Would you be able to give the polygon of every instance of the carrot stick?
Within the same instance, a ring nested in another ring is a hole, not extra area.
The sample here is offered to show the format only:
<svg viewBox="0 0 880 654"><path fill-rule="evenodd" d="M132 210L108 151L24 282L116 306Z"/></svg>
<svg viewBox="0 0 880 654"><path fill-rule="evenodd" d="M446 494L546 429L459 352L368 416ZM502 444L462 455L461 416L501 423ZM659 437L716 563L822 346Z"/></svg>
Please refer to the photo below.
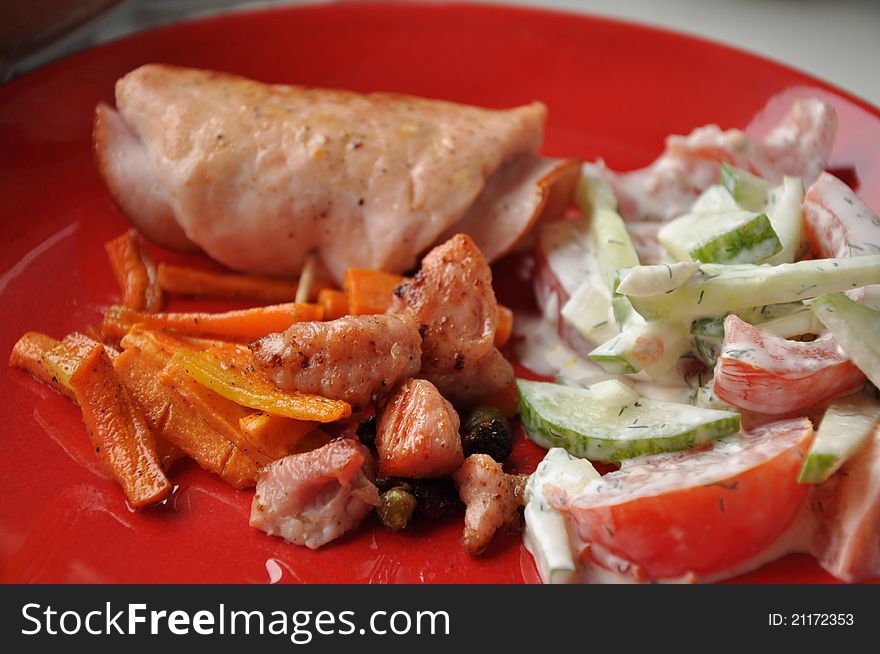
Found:
<svg viewBox="0 0 880 654"><path fill-rule="evenodd" d="M121 339L135 324L141 324L150 329L172 331L195 336L208 336L244 340L255 340L270 333L283 331L296 322L321 320L322 314L321 307L315 304L287 303L221 313L149 313L139 312L120 306L111 306L105 314L102 327L105 337Z"/></svg>
<svg viewBox="0 0 880 654"><path fill-rule="evenodd" d="M144 355L164 365L177 351L183 348L187 348L198 351L225 343L218 340L193 337L177 333L171 333L147 329L143 324L136 324L125 335L121 340L121 345L124 350L137 349Z"/></svg>
<svg viewBox="0 0 880 654"><path fill-rule="evenodd" d="M9 361L10 366L21 369L29 373L37 379L53 388L55 391L74 399L74 394L54 377L52 372L42 365L42 358L45 353L60 343L58 341L44 334L36 332L26 332L14 345Z"/></svg>
<svg viewBox="0 0 880 654"><path fill-rule="evenodd" d="M323 310L323 320L334 320L343 316L349 313L348 306L348 298L345 292L332 289L323 289L319 292L318 299L318 304L322 306Z"/></svg>
<svg viewBox="0 0 880 654"><path fill-rule="evenodd" d="M347 270L343 279L343 287L348 299L348 305L349 313L353 315L374 314L385 313L391 305L395 288L405 281L404 277L376 270L351 268Z"/></svg>
<svg viewBox="0 0 880 654"><path fill-rule="evenodd" d="M76 400L73 387L70 381L71 377L82 364L94 348L101 343L81 333L75 332L66 336L60 343L43 353L40 363L52 376L55 381L66 389L66 395ZM119 354L110 348L104 347L111 359Z"/></svg>
<svg viewBox="0 0 880 654"><path fill-rule="evenodd" d="M184 267L160 263L158 267L158 282L163 290L173 294L225 299L249 299L273 303L293 302L296 297L298 284L292 281L265 276L207 272Z"/></svg>
<svg viewBox="0 0 880 654"><path fill-rule="evenodd" d="M113 365L102 345L96 345L70 379L80 405L85 425L98 457L122 487L131 505L137 510L168 497L172 487L162 468L147 421L114 371Z"/></svg>
<svg viewBox="0 0 880 654"><path fill-rule="evenodd" d="M76 395L69 379L98 342L81 333L69 334L61 343L44 335L32 332L22 337L14 349L10 361L11 365L25 369L58 392L77 403ZM163 467L166 471L172 463L183 456L184 452L160 438L155 438L156 450ZM111 360L115 354L111 348L105 348Z"/></svg>
<svg viewBox="0 0 880 654"><path fill-rule="evenodd" d="M256 479L261 466L256 463L253 458L244 453L240 448L234 447L220 474L221 478L234 487L240 489L254 486L256 483Z"/></svg>
<svg viewBox="0 0 880 654"><path fill-rule="evenodd" d="M237 488L254 486L255 476L249 478L243 475L241 463L236 467L229 468L231 477L225 474L233 454L239 461L249 457L238 449L226 436L236 435L227 429L217 429L215 421L209 421L198 408L174 387L168 385L161 380L165 364L161 361L146 355L137 348L125 350L114 362L114 368L138 404L142 408L151 427L161 438L184 452L205 470L218 475ZM250 468L256 470L259 466L251 460ZM198 397L193 400L198 405Z"/></svg>
<svg viewBox="0 0 880 654"><path fill-rule="evenodd" d="M318 423L314 422L297 420L273 415L263 412L258 412L241 418L239 424L242 431L249 436L251 441L259 444L260 449L274 460L288 455L294 452L298 443L308 434L316 428Z"/></svg>
<svg viewBox="0 0 880 654"><path fill-rule="evenodd" d="M188 406L187 410L199 415L212 429L241 450L243 454L250 456L260 467L272 461L271 457L260 451L258 445L250 440L249 435L240 430L240 420L250 413L247 409L193 380L182 365L179 357L175 354L164 367L161 374L161 382L182 396Z"/></svg>
<svg viewBox="0 0 880 654"><path fill-rule="evenodd" d="M501 348L508 342L512 334L514 314L512 310L502 305L498 305L498 319L495 332L494 343L496 347Z"/></svg>
<svg viewBox="0 0 880 654"><path fill-rule="evenodd" d="M233 351L231 347L213 348L199 353L184 349L175 354L170 365L175 365L193 380L239 405L276 415L303 421L330 422L351 416L351 407L346 401L329 399L306 393L281 391L259 370L253 365L251 357L246 357L243 350Z"/></svg>
<svg viewBox="0 0 880 654"><path fill-rule="evenodd" d="M106 243L105 249L122 295L122 305L135 310L145 310L153 312L161 310L162 304L162 291L157 282L156 268L144 250L141 236L133 229L129 229L126 233Z"/></svg>
<svg viewBox="0 0 880 654"><path fill-rule="evenodd" d="M186 452L167 441L166 439L156 436L154 431L154 441L158 458L160 462L162 469L167 473L175 462L186 457Z"/></svg>

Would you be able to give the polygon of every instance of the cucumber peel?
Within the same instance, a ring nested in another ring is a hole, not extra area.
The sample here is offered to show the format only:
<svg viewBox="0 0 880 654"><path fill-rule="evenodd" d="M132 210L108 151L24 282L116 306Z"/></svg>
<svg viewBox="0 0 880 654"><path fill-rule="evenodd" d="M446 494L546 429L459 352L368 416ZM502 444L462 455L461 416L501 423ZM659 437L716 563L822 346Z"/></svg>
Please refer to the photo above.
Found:
<svg viewBox="0 0 880 654"><path fill-rule="evenodd" d="M759 211L765 204L771 186L769 182L746 171L722 162L720 176L721 185L729 192L738 205L750 211Z"/></svg>
<svg viewBox="0 0 880 654"><path fill-rule="evenodd" d="M516 383L522 423L529 438L543 447L561 447L575 456L597 461L612 462L639 456L686 449L737 432L740 428L740 417L737 413L643 398L633 404L615 408L597 401L588 389L568 387L545 382L536 382L518 379Z"/></svg>
<svg viewBox="0 0 880 654"><path fill-rule="evenodd" d="M652 377L667 372L689 348L688 330L683 324L669 321L655 321L647 322L634 320L625 326L618 335L604 342L588 354L588 358L599 365L609 374L631 374L646 370Z"/></svg>
<svg viewBox="0 0 880 654"><path fill-rule="evenodd" d="M724 336L724 316L719 317L695 319L691 324L690 331L697 354L702 362L709 367L714 367L720 354Z"/></svg>
<svg viewBox="0 0 880 654"><path fill-rule="evenodd" d="M705 263L724 263L728 264L759 263L767 260L782 250L783 246L775 231L767 214L734 210L714 213L690 213L671 221L658 232L660 242L672 256L679 260L691 259Z"/></svg>

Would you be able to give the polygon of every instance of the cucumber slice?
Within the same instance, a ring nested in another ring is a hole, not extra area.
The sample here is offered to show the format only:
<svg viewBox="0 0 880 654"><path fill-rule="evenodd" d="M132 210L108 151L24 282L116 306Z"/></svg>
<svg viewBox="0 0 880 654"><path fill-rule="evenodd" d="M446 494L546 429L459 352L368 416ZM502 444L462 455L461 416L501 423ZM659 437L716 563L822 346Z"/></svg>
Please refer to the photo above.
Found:
<svg viewBox="0 0 880 654"><path fill-rule="evenodd" d="M595 253L598 271L605 283L605 288L600 288L593 277L584 280L563 308L562 317L587 339L595 343L603 342L619 333L618 311L623 317L633 311L627 299L614 293L619 282L619 270L639 265L639 260L623 220L616 212L607 194L613 198L613 192L602 179L588 172L590 168L583 166L582 171L580 194L577 200L585 214L590 216L589 236L592 240L592 249ZM612 312L612 301L617 305Z"/></svg>
<svg viewBox="0 0 880 654"><path fill-rule="evenodd" d="M720 399L714 394L714 382L710 381L698 387L693 397L692 403L696 406L704 408L728 411L736 411L736 408Z"/></svg>
<svg viewBox="0 0 880 654"><path fill-rule="evenodd" d="M879 311L857 303L840 293L821 295L808 303L809 307L836 338L841 348L852 361L868 378L876 386L880 387L880 315ZM850 261L864 260L870 257L852 257Z"/></svg>
<svg viewBox="0 0 880 654"><path fill-rule="evenodd" d="M610 292L602 286L595 277L588 277L580 285L562 308L561 315L564 320L571 325L582 335L593 343L600 343L615 336L619 333L618 325L612 310L612 301Z"/></svg>
<svg viewBox="0 0 880 654"><path fill-rule="evenodd" d="M782 244L782 249L766 261L770 264L775 265L797 261L801 249L803 214L803 206L805 195L803 183L801 178L785 177L782 185L772 190L767 211L772 226Z"/></svg>
<svg viewBox="0 0 880 654"><path fill-rule="evenodd" d="M624 327L620 334L603 343L588 354L589 359L601 366L607 372L613 374L632 374L644 370L653 377L667 372L689 348L689 341L687 329L683 324L667 321L634 321Z"/></svg>
<svg viewBox="0 0 880 654"><path fill-rule="evenodd" d="M721 165L720 178L721 185L728 191L738 205L749 211L760 211L767 202L768 193L771 187L769 182L748 172L723 162Z"/></svg>
<svg viewBox="0 0 880 654"><path fill-rule="evenodd" d="M811 310L803 302L796 302L771 305L765 305L739 314L742 319L760 328L769 330L785 338L790 338L806 334L819 334L824 331L824 327Z"/></svg>
<svg viewBox="0 0 880 654"><path fill-rule="evenodd" d="M730 210L734 210L739 208L731 193L722 185L717 184L709 187L701 194L691 207L690 213L716 213Z"/></svg>
<svg viewBox="0 0 880 654"><path fill-rule="evenodd" d="M701 317L712 317L753 307L757 304L773 304L803 300L829 292L840 291L880 282L880 254L857 257L809 260L775 266L763 265L745 265L729 266L705 264L700 267L700 272L671 292L647 297L628 296L635 310L648 320L677 319L691 319Z"/></svg>
<svg viewBox="0 0 880 654"><path fill-rule="evenodd" d="M579 493L588 485L601 477L589 461L573 457L561 448L551 448L527 482L524 495L526 502L524 514L526 525L524 539L527 548L533 555L543 582L548 584L577 583L577 568L571 545L573 529L569 518L552 507L543 492L545 484L549 483L573 494Z"/></svg>
<svg viewBox="0 0 880 654"><path fill-rule="evenodd" d="M617 211L617 201L615 193L606 180L599 165L584 163L581 168L581 174L575 192L575 200L585 217L592 217L593 212L601 208Z"/></svg>
<svg viewBox="0 0 880 654"><path fill-rule="evenodd" d="M685 449L737 432L740 427L740 414L642 398L633 404L616 409L596 401L589 390L518 379L517 384L519 406L523 425L530 439L544 447L562 447L573 455L597 461L611 462L644 455Z"/></svg>
<svg viewBox="0 0 880 654"><path fill-rule="evenodd" d="M659 240L672 256L680 260L692 259L706 263L720 263L731 264L763 262L779 252L783 247L766 214L733 210L719 213L690 213L671 221L658 232Z"/></svg>
<svg viewBox="0 0 880 654"><path fill-rule="evenodd" d="M720 354L724 336L724 317L714 317L712 318L702 318L692 322L690 330L695 348L700 359L707 366L714 367Z"/></svg>
<svg viewBox="0 0 880 654"><path fill-rule="evenodd" d="M595 383L589 386L590 391L594 400L613 408L618 408L637 402L640 396L631 388L622 382L616 379L611 379Z"/></svg>
<svg viewBox="0 0 880 654"><path fill-rule="evenodd" d="M859 394L839 399L829 406L820 424L813 443L808 453L799 477L800 483L820 484L825 482L865 445L880 420L880 401L866 394Z"/></svg>
<svg viewBox="0 0 880 654"><path fill-rule="evenodd" d="M644 319L635 311L627 297L618 293L614 293L611 302L613 316L618 326L622 328L626 327L634 322L643 323Z"/></svg>
<svg viewBox="0 0 880 654"><path fill-rule="evenodd" d="M617 293L633 296L650 296L669 292L685 283L699 269L699 263L695 261L682 261L674 263L637 266L621 273L621 280L617 288Z"/></svg>
<svg viewBox="0 0 880 654"><path fill-rule="evenodd" d="M599 209L593 212L591 228L594 234L597 255L601 272L610 290L615 291L619 282L619 276L622 269L631 268L639 265L639 259L623 220L615 211L604 209Z"/></svg>
<svg viewBox="0 0 880 654"><path fill-rule="evenodd" d="M700 336L724 338L724 320L726 316L705 318L694 320L691 325L691 334Z"/></svg>

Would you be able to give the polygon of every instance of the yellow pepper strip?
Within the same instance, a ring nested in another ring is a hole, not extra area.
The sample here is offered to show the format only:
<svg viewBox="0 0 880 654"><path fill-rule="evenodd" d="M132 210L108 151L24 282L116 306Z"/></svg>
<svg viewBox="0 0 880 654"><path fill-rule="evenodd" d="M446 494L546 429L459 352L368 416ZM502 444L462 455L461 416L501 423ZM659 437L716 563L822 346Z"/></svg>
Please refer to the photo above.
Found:
<svg viewBox="0 0 880 654"><path fill-rule="evenodd" d="M220 395L241 405L271 414L305 421L330 422L349 417L351 413L351 406L346 402L305 393L281 391L264 375L251 364L241 365L244 356L242 347L232 361L216 354L229 348L212 348L203 352L196 352L186 349L179 350L172 359L181 365L189 377Z"/></svg>
<svg viewBox="0 0 880 654"><path fill-rule="evenodd" d="M50 374L54 380L70 393L64 392L75 400L73 388L70 382L72 376L99 342L82 333L74 332L64 338L60 343L44 352L41 358L40 363ZM105 347L107 353L111 360L118 354L114 349Z"/></svg>

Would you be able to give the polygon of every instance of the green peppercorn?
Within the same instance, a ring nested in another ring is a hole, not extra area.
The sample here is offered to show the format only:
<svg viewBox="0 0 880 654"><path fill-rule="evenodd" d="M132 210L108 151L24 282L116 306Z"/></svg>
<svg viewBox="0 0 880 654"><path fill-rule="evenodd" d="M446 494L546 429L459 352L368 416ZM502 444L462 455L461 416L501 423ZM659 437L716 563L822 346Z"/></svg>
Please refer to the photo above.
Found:
<svg viewBox="0 0 880 654"><path fill-rule="evenodd" d="M485 405L475 408L464 423L462 434L462 446L465 457L475 454L486 454L492 457L496 462L502 462L512 453L513 445L513 439L511 427L505 416L495 407Z"/></svg>
<svg viewBox="0 0 880 654"><path fill-rule="evenodd" d="M394 530L401 530L407 526L416 508L416 499L410 491L400 485L383 493L380 498L380 504L377 508L377 512L383 524Z"/></svg>

